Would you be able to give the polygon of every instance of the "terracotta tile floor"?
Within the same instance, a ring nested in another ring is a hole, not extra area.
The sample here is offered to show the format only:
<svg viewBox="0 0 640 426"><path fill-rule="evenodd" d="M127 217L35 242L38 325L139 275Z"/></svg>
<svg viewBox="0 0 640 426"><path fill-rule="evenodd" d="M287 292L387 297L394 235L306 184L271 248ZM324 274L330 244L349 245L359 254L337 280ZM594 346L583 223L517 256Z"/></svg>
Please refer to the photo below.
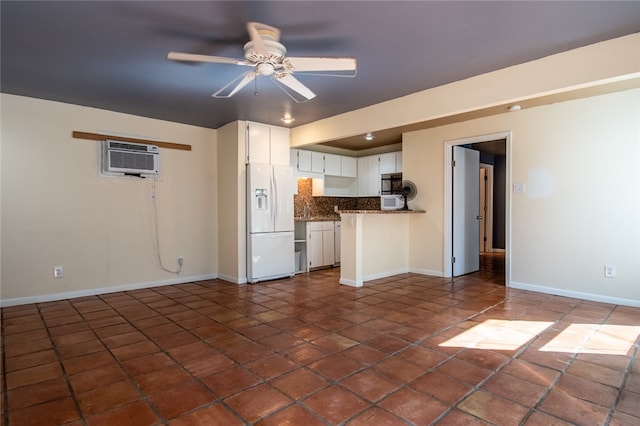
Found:
<svg viewBox="0 0 640 426"><path fill-rule="evenodd" d="M338 285L339 269L324 270L268 283L239 286L215 280L2 309L2 394L0 400L4 424L13 425L243 425L428 425L492 425L640 425L640 363L639 356L640 309L579 300L504 288L490 258L485 271L453 280L406 274L370 282L358 289Z"/></svg>

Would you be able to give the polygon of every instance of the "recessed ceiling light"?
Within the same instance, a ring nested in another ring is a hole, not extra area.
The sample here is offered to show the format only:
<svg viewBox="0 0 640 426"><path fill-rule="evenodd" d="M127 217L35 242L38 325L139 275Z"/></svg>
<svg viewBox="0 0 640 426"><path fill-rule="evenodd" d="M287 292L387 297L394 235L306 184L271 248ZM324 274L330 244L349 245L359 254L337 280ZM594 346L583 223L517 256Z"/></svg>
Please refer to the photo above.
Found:
<svg viewBox="0 0 640 426"><path fill-rule="evenodd" d="M374 139L374 137L371 133L367 133L364 138L365 140L370 141Z"/></svg>
<svg viewBox="0 0 640 426"><path fill-rule="evenodd" d="M294 122L295 120L294 118L288 115L285 115L285 116L281 118L281 121L286 124L290 124Z"/></svg>
<svg viewBox="0 0 640 426"><path fill-rule="evenodd" d="M521 110L521 106L517 104L513 104L515 105L512 105L508 108L509 112L514 112L519 111Z"/></svg>

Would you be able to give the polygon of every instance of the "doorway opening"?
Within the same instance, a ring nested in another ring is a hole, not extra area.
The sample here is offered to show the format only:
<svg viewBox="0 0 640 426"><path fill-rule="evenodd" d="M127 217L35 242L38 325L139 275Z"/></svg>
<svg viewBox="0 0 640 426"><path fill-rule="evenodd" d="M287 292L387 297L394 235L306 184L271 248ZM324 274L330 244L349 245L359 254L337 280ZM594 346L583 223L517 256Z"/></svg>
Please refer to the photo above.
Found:
<svg viewBox="0 0 640 426"><path fill-rule="evenodd" d="M443 269L445 277L449 278L474 273L481 277L491 277L490 281L504 284L508 286L510 277L510 194L507 189L510 185L510 154L511 132L501 132L445 142L445 171L444 244L445 252ZM457 166L463 165L466 174L453 166L455 161Z"/></svg>

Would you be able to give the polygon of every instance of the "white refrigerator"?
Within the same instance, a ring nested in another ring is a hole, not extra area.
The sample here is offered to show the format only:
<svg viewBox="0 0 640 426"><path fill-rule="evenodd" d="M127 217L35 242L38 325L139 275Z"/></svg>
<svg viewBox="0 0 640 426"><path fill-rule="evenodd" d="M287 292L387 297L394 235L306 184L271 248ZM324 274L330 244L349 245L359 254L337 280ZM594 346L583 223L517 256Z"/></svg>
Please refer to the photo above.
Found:
<svg viewBox="0 0 640 426"><path fill-rule="evenodd" d="M295 275L293 189L293 169L288 166L284 166L264 164L247 164L247 279L249 283L293 276Z"/></svg>

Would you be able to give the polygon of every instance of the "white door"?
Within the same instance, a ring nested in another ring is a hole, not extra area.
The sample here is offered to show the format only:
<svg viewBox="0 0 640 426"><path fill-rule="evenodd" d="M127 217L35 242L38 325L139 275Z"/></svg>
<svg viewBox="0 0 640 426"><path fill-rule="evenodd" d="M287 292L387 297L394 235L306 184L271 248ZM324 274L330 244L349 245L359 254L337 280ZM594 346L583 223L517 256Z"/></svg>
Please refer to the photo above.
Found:
<svg viewBox="0 0 640 426"><path fill-rule="evenodd" d="M486 233L487 228L486 224L487 212L487 176L485 168L480 168L479 183L479 210L481 217L479 221L479 244L480 242L479 250L481 254L487 251L486 242L487 242Z"/></svg>
<svg viewBox="0 0 640 426"><path fill-rule="evenodd" d="M372 156L367 158L368 160L367 185L368 187L367 196L376 196L380 195L381 185L380 173L379 168L379 156Z"/></svg>
<svg viewBox="0 0 640 426"><path fill-rule="evenodd" d="M357 176L357 162L356 158L352 157L343 156L341 159L341 176L345 177L349 177L356 178Z"/></svg>
<svg viewBox="0 0 640 426"><path fill-rule="evenodd" d="M295 270L294 259L294 232L284 232L280 233L267 233L250 235L249 240L249 244L248 281L252 283L259 281L294 275Z"/></svg>
<svg viewBox="0 0 640 426"><path fill-rule="evenodd" d="M249 209L249 224L248 228L250 233L274 232L274 228L272 206L273 200L272 184L271 180L272 172L272 166L265 164L249 164L247 167L247 185L248 189L247 198L247 205Z"/></svg>
<svg viewBox="0 0 640 426"><path fill-rule="evenodd" d="M307 172L311 172L312 161L311 156L311 151L302 150L298 150L298 170L301 171Z"/></svg>
<svg viewBox="0 0 640 426"><path fill-rule="evenodd" d="M270 131L269 126L252 122L248 124L248 157L249 163L270 164L271 160L270 149Z"/></svg>
<svg viewBox="0 0 640 426"><path fill-rule="evenodd" d="M334 228L334 224L331 220L331 222L325 222L323 228L322 235L323 245L323 266L332 265L335 263Z"/></svg>
<svg viewBox="0 0 640 426"><path fill-rule="evenodd" d="M319 152L312 152L311 155L311 172L318 173L324 173L324 154Z"/></svg>
<svg viewBox="0 0 640 426"><path fill-rule="evenodd" d="M379 174L383 174L394 173L396 172L396 153L387 153L379 155Z"/></svg>
<svg viewBox="0 0 640 426"><path fill-rule="evenodd" d="M323 266L323 232L320 228L320 230L310 230L308 234L307 246L308 250L309 262L309 267L313 268Z"/></svg>
<svg viewBox="0 0 640 426"><path fill-rule="evenodd" d="M294 180L293 173L293 169L288 166L273 166L273 204L274 232L294 231L293 185Z"/></svg>
<svg viewBox="0 0 640 426"><path fill-rule="evenodd" d="M479 152L459 146L453 146L453 232L453 277L479 271L479 157Z"/></svg>
<svg viewBox="0 0 640 426"><path fill-rule="evenodd" d="M341 221L334 221L334 254L335 264L339 264L341 261Z"/></svg>
<svg viewBox="0 0 640 426"><path fill-rule="evenodd" d="M270 129L270 163L273 165L289 165L290 161L290 130L286 128L272 126Z"/></svg>

